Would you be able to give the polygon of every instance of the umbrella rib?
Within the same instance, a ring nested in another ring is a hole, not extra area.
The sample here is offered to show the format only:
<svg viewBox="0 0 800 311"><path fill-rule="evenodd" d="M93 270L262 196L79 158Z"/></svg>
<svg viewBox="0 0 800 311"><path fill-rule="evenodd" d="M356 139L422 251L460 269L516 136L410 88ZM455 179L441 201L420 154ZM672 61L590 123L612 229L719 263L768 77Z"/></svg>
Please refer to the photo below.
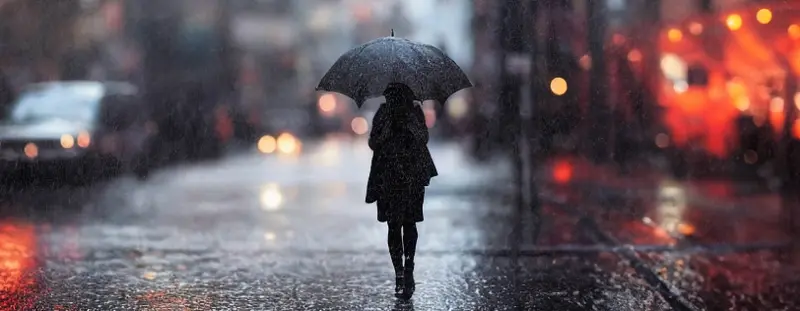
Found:
<svg viewBox="0 0 800 311"><path fill-rule="evenodd" d="M354 52L348 60L349 62L346 67L348 69L344 72L351 73L353 72L353 68L357 62L356 63L357 56L361 54L370 44L370 42L363 44L358 50ZM360 94L354 94L354 95L359 98L352 98L358 102L363 100L363 95L359 93ZM356 79L356 83L359 85L364 84L360 82L362 81L361 80L359 75L359 79ZM358 90L361 88L355 88Z"/></svg>
<svg viewBox="0 0 800 311"><path fill-rule="evenodd" d="M354 52L348 61L349 61L346 72L352 72L353 66L356 64L355 59L357 59L356 56L360 54L367 48L369 43L362 45L357 51Z"/></svg>
<svg viewBox="0 0 800 311"><path fill-rule="evenodd" d="M424 44L412 44L411 49L416 53L417 63L421 65L425 64L426 68L423 68L423 72L433 71L436 68L427 68L427 64L429 60L425 49L426 45ZM423 97L429 97L436 96L431 92L434 90L428 90L421 93L424 93L419 95L421 101L431 99ZM425 88L430 88L432 85L426 85ZM414 72L418 74L418 71ZM442 80L437 82L443 82Z"/></svg>
<svg viewBox="0 0 800 311"><path fill-rule="evenodd" d="M433 52L436 53L438 57L442 59L443 63L441 66L446 67L450 67L457 68L460 70L460 66L451 58L445 53L439 49L430 45L422 44L427 48ZM446 88L439 88L438 91L443 94L440 96L447 96L445 100L457 92L461 90L461 81L457 82L457 84L450 79L445 80ZM455 73L459 75L458 80L465 79L468 84L472 85L469 79L462 70Z"/></svg>

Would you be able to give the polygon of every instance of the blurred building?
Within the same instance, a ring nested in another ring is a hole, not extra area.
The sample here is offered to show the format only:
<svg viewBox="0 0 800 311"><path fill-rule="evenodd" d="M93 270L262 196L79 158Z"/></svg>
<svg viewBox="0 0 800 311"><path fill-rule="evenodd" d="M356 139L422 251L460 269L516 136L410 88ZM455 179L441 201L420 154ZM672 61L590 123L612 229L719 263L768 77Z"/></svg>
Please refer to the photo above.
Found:
<svg viewBox="0 0 800 311"><path fill-rule="evenodd" d="M43 80L68 79L125 79L130 77L124 74L126 67L130 67L132 58L121 34L123 23L123 8L121 0L89 0L45 1L0 1L0 65L18 85Z"/></svg>
<svg viewBox="0 0 800 311"><path fill-rule="evenodd" d="M459 65L466 69L473 64L473 37L471 29L471 23L473 15L473 5L472 1L450 0L405 0L400 2L402 10L395 10L389 14L405 14L411 25L411 33L403 36L421 42L434 45L447 50L449 56L455 60Z"/></svg>
<svg viewBox="0 0 800 311"><path fill-rule="evenodd" d="M66 53L74 47L75 22L80 10L80 2L76 0L54 1L39 0L17 1L0 1L0 67L5 72L16 87L35 81L60 79L61 74L60 65Z"/></svg>

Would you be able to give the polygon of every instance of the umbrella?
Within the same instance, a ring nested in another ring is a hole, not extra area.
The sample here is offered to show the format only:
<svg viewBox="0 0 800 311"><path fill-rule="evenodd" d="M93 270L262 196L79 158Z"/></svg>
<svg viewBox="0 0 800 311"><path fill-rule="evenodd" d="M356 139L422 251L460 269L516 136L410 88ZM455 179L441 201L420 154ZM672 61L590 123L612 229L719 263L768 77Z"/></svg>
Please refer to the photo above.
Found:
<svg viewBox="0 0 800 311"><path fill-rule="evenodd" d="M410 87L419 101L436 100L443 104L455 92L473 86L467 76L457 64L440 50L433 46L394 36L392 29L392 36L376 39L356 47L342 55L322 78L316 90L341 93L355 100L359 108L367 98L381 96L383 91L389 83L403 83Z"/></svg>

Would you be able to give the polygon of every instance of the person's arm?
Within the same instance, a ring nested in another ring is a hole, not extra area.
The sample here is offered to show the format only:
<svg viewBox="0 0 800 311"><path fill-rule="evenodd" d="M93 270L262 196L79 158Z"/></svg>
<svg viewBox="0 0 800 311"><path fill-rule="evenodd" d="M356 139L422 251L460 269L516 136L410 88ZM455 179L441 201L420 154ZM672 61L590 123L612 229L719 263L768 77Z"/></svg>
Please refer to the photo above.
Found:
<svg viewBox="0 0 800 311"><path fill-rule="evenodd" d="M419 142L421 144L427 144L429 140L429 132L425 120L425 116L423 111L421 107L417 106L412 109L412 119L409 125L409 130L410 130L415 141Z"/></svg>
<svg viewBox="0 0 800 311"><path fill-rule="evenodd" d="M389 128L391 125L391 121L383 105L378 109L378 110L374 116L373 121L372 128L368 142L369 147L374 151L381 148L382 145L388 140L389 136Z"/></svg>

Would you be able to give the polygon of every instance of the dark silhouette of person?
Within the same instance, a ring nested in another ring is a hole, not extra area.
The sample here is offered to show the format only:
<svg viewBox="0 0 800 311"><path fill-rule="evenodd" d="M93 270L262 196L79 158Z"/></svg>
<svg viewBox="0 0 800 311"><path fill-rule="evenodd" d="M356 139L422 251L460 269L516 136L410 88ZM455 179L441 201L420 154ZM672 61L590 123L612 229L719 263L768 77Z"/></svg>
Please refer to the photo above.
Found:
<svg viewBox="0 0 800 311"><path fill-rule="evenodd" d="M11 83L4 73L0 70L0 108L4 108L11 104L16 98L16 93Z"/></svg>
<svg viewBox="0 0 800 311"><path fill-rule="evenodd" d="M431 178L438 174L427 146L429 135L421 107L414 104L414 95L411 89L403 84L392 83L385 90L386 103L382 104L373 118L373 126L369 139L369 146L374 151L367 188L366 203L377 202L378 221L388 223L388 247L396 278L395 296L407 299L411 298L415 289L414 272L414 258L418 234L416 223L424 221L423 208L425 187L429 185Z"/></svg>

